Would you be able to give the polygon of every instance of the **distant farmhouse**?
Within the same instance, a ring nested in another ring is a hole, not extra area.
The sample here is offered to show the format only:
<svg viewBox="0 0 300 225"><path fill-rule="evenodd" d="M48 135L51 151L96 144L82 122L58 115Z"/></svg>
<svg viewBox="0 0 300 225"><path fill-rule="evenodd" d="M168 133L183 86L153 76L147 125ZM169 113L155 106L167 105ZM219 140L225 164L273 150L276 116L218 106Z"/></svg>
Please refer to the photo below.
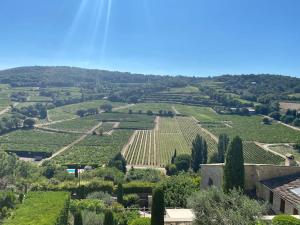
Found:
<svg viewBox="0 0 300 225"><path fill-rule="evenodd" d="M293 215L299 215L300 197L300 166L292 166L295 164L288 158L285 166L257 164L245 164L245 188L248 193L251 193L268 202L271 206L271 208L275 214L283 213ZM223 179L223 170L224 164L205 164L201 166L201 173L202 179L201 188L208 188L213 185L220 188L222 187Z"/></svg>

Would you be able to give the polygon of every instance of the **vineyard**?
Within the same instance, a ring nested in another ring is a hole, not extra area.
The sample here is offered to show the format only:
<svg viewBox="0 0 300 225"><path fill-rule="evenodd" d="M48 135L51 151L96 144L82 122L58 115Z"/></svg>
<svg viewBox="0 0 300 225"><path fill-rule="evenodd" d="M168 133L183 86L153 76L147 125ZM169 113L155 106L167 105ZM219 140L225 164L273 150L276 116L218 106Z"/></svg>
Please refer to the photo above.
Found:
<svg viewBox="0 0 300 225"><path fill-rule="evenodd" d="M193 118L187 117L163 118L163 117L158 120L157 129L151 130L144 130L136 131L128 144L127 148L123 152L127 160L129 165L139 165L158 166L163 167L170 162L172 156L176 148L177 154L181 154L185 153L190 154L191 152L192 143L197 134L199 134L206 139L208 147L208 153L209 159L217 150L217 141L214 136L213 136L199 125ZM283 159L279 156L273 154L264 150L252 142L244 142L244 154L245 162L249 163L270 164L279 164L283 163Z"/></svg>

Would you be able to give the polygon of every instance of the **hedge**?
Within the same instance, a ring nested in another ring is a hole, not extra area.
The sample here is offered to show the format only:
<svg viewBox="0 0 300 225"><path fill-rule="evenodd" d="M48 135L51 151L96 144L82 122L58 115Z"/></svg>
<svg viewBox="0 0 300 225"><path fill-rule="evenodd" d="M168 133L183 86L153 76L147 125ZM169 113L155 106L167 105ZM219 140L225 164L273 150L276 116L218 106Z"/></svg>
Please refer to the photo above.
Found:
<svg viewBox="0 0 300 225"><path fill-rule="evenodd" d="M138 218L133 220L128 224L131 225L150 225L151 223L151 222L150 218Z"/></svg>
<svg viewBox="0 0 300 225"><path fill-rule="evenodd" d="M3 225L63 225L67 224L68 218L68 213L70 198L70 194L66 192L30 192L26 197L23 203L17 208L13 214L13 216L4 221Z"/></svg>
<svg viewBox="0 0 300 225"><path fill-rule="evenodd" d="M300 225L300 220L292 216L288 215L277 215L279 216L275 216L272 221L272 225Z"/></svg>
<svg viewBox="0 0 300 225"><path fill-rule="evenodd" d="M113 191L114 185L113 187L113 182L100 180L98 179L92 179L94 180L86 181L82 181L80 185L79 185L77 181L75 182L64 182L57 184L41 183L37 183L32 185L31 188L32 191L67 191L72 193L76 193L80 198L85 198L87 194L97 191L98 192L100 191L110 193L110 195Z"/></svg>
<svg viewBox="0 0 300 225"><path fill-rule="evenodd" d="M134 182L127 183L123 185L124 194L129 194L133 193L140 194L146 193L151 194L153 189L156 185L155 183L145 182L134 181Z"/></svg>

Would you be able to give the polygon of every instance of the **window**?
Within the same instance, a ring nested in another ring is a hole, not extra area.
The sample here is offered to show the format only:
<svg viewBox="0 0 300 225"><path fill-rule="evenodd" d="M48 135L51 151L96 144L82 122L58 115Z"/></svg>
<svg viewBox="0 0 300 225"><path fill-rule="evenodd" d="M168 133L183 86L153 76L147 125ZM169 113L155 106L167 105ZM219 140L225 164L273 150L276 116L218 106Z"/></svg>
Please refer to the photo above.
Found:
<svg viewBox="0 0 300 225"><path fill-rule="evenodd" d="M293 215L299 215L299 213L298 209L294 208L293 211Z"/></svg>
<svg viewBox="0 0 300 225"><path fill-rule="evenodd" d="M272 191L270 191L269 196L269 203L272 204L273 204L273 198L274 196Z"/></svg>
<svg viewBox="0 0 300 225"><path fill-rule="evenodd" d="M208 184L210 186L214 185L213 184L213 180L210 178L209 177Z"/></svg>
<svg viewBox="0 0 300 225"><path fill-rule="evenodd" d="M282 198L280 204L280 212L284 213L285 209L285 202Z"/></svg>

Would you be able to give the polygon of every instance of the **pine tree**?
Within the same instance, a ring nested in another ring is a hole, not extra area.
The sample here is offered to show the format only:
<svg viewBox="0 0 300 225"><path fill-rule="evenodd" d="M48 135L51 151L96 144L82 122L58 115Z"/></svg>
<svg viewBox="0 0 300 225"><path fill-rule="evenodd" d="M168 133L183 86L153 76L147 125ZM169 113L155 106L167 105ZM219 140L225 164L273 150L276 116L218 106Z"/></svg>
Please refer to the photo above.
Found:
<svg viewBox="0 0 300 225"><path fill-rule="evenodd" d="M244 171L244 167L243 148L242 141L240 137L236 136L232 141L229 146L226 156L224 170L223 189L226 194L230 190L234 188L240 189L244 189L244 176L245 178Z"/></svg>
<svg viewBox="0 0 300 225"><path fill-rule="evenodd" d="M111 210L109 210L105 212L104 220L103 225L114 225L114 219L113 214Z"/></svg>
<svg viewBox="0 0 300 225"><path fill-rule="evenodd" d="M228 147L229 142L229 138L227 134L222 134L219 136L218 149L218 155L217 159L219 163L224 163L225 159L225 155Z"/></svg>
<svg viewBox="0 0 300 225"><path fill-rule="evenodd" d="M118 185L117 194L117 202L121 204L123 204L123 197L124 193L123 186L120 182Z"/></svg>
<svg viewBox="0 0 300 225"><path fill-rule="evenodd" d="M165 210L164 195L162 188L156 188L153 192L152 198L151 217L151 225L164 225L164 214Z"/></svg>

